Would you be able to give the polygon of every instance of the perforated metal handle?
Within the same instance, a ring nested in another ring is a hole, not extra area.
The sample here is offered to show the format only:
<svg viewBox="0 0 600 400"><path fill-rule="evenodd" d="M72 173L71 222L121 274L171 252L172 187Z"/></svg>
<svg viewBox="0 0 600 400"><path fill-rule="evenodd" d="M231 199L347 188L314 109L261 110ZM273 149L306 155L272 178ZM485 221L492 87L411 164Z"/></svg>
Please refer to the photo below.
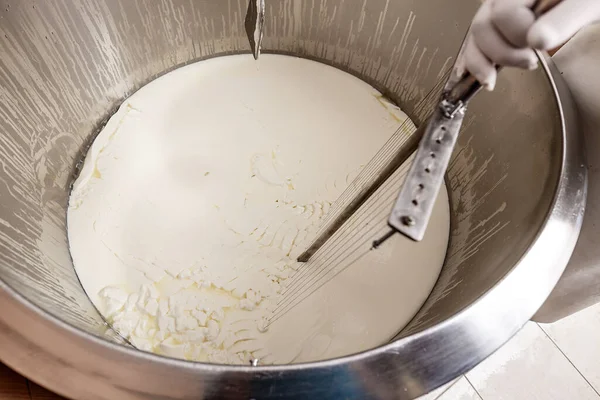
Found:
<svg viewBox="0 0 600 400"><path fill-rule="evenodd" d="M428 123L414 160L387 223L395 230L416 241L421 241L424 236L437 196L443 182L445 173L457 140L464 117L466 106L473 96L479 92L482 86L473 75L467 72L456 82L450 82L442 95L441 101ZM532 8L535 14L539 16L554 7L562 0L538 0ZM374 247L380 244L382 240L374 242Z"/></svg>
<svg viewBox="0 0 600 400"><path fill-rule="evenodd" d="M388 224L395 230L416 241L422 241L440 189L444 180L445 173L458 137L464 117L464 109L459 110L452 118L448 118L442 108L438 107L434 112L422 138L416 155L388 220Z"/></svg>

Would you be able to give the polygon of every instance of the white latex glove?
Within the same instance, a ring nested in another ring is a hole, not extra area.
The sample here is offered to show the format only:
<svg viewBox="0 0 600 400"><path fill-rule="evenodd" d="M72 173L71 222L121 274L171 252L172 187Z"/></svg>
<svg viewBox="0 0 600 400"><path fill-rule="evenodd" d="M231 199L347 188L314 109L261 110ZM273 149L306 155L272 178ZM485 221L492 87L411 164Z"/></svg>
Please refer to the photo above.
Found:
<svg viewBox="0 0 600 400"><path fill-rule="evenodd" d="M531 9L536 1L532 0L486 0L476 14L456 64L456 74L461 75L467 70L473 75L490 91L495 87L497 76L495 65L511 66L534 70L537 66L537 59L532 49L550 50L566 42L579 30L587 25L600 20L600 0L563 0L553 8L537 19Z"/></svg>

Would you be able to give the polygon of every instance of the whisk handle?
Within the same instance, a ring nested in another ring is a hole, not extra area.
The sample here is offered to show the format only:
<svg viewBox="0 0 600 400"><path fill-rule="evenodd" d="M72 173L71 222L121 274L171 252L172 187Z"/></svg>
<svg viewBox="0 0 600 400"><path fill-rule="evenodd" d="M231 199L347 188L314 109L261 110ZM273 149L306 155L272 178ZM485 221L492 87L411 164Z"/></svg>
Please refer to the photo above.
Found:
<svg viewBox="0 0 600 400"><path fill-rule="evenodd" d="M482 86L480 82L469 72L466 72L456 83L452 82L446 90L444 98L452 107L449 107L448 112L450 116L454 115L453 113L468 102L471 98L481 90ZM532 9L537 18L551 9L563 0L538 0L532 8ZM497 66L497 70L500 71L503 67Z"/></svg>

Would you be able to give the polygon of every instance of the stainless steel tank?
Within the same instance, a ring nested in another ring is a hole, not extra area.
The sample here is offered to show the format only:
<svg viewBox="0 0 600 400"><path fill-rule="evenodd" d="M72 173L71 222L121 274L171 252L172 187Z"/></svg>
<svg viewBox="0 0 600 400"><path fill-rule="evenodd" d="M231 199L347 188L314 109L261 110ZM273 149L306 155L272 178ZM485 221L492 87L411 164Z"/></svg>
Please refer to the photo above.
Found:
<svg viewBox="0 0 600 400"><path fill-rule="evenodd" d="M495 93L483 93L472 103L465 129L447 175L452 214L451 242L442 274L422 310L393 342L363 353L334 360L290 366L233 367L186 362L140 352L121 342L105 324L82 290L70 261L65 224L68 194L74 168L97 131L124 98L149 81L177 67L209 57L250 51L244 31L245 0L6 0L0 10L0 360L37 382L68 397L86 399L289 398L414 398L469 370L510 338L539 309L559 279L575 245L583 217L586 194L586 173L582 158L582 145L569 95L550 60L545 60L536 72L504 71ZM450 2L443 0L267 0L265 51L298 55L330 64L366 80L398 103L419 124L426 117L414 107L451 65L479 1Z"/></svg>

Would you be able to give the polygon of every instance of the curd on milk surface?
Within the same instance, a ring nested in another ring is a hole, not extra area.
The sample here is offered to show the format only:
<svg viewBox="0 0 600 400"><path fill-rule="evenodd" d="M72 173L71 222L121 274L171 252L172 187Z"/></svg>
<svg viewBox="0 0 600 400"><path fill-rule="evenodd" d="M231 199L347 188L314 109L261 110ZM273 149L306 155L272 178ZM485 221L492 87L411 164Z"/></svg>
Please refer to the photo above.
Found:
<svg viewBox="0 0 600 400"><path fill-rule="evenodd" d="M69 243L76 271L88 296L115 330L140 349L182 359L244 365L253 359L276 364L333 358L373 348L390 340L414 315L429 294L443 265L449 234L449 209L446 189L440 193L426 237L420 244L396 235L377 250L367 254L267 328L267 322L290 275L298 268L295 258L310 244L334 200L408 117L368 84L333 67L299 58L265 54L257 62L249 55L220 57L180 68L150 83L126 100L93 142L71 195L68 212Z"/></svg>

